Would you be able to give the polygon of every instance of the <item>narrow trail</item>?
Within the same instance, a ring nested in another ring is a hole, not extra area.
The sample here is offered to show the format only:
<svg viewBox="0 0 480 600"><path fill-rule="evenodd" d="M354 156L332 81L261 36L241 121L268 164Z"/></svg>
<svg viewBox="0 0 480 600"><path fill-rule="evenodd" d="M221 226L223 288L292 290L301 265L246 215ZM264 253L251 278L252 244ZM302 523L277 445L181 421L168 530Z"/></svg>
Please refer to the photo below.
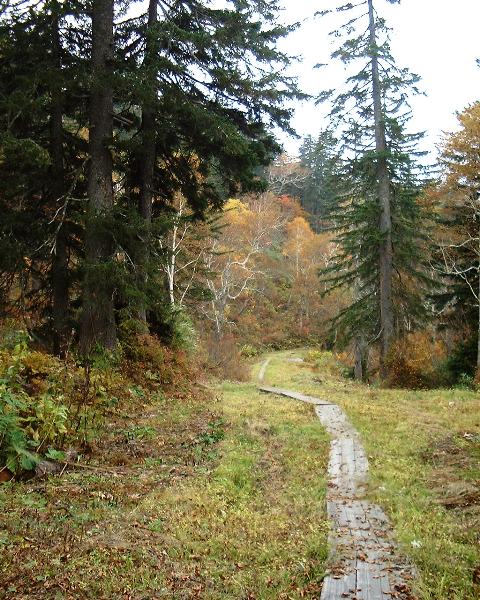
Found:
<svg viewBox="0 0 480 600"><path fill-rule="evenodd" d="M327 495L327 512L331 524L330 543L330 574L325 578L320 600L334 600L348 598L352 600L380 600L396 598L407 600L413 598L409 584L413 578L412 567L401 558L393 540L392 529L386 516L382 509L365 498L368 469L368 460L358 434L341 408L336 405L323 400L291 391L262 385L270 358L262 364L258 377L260 390L267 393L280 395L315 405L315 411L322 424L331 436L330 458L328 467L329 481Z"/></svg>

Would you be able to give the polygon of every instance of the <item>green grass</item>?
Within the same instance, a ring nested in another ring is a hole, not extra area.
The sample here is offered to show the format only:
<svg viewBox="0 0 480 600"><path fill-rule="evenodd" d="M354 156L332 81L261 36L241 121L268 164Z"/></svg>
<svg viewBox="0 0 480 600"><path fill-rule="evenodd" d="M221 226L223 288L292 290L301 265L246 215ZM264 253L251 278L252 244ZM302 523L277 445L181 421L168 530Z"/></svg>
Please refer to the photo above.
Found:
<svg viewBox="0 0 480 600"><path fill-rule="evenodd" d="M316 598L324 575L328 527L325 520L324 503L326 484L324 475L328 453L328 440L308 408L286 402L279 405L269 397L260 395L251 384L223 384L223 414L226 424L226 435L217 447L218 457L215 465L201 476L164 489L149 496L141 506L141 512L164 524L162 532L165 550L178 579L169 583L172 594L180 581L182 589L197 590L201 598Z"/></svg>
<svg viewBox="0 0 480 600"><path fill-rule="evenodd" d="M120 417L97 444L92 457L99 470L73 470L47 480L36 480L0 486L0 572L3 598L88 599L196 598L215 599L237 598L274 599L318 598L325 570L328 526L325 515L326 467L328 456L328 439L310 407L260 394L253 384L223 384L217 391L217 398L158 399L153 402L143 395L134 411L123 408Z"/></svg>
<svg viewBox="0 0 480 600"><path fill-rule="evenodd" d="M392 520L397 537L403 548L414 560L420 573L419 596L426 600L472 600L480 595L480 586L473 584L473 572L480 564L479 538L480 508L479 482L480 478L480 401L478 393L461 389L424 391L386 390L367 386L343 379L333 357L327 355L317 365L285 363L286 356L307 354L302 352L275 354L267 371L266 383L296 390L335 402L342 406L361 434L370 461L372 498L386 509Z"/></svg>
<svg viewBox="0 0 480 600"><path fill-rule="evenodd" d="M206 394L150 398L142 391L131 406L118 406L111 424L92 445L90 463L98 469L66 471L61 477L5 484L0 487L0 574L2 581L0 597L11 599L133 599L173 598L282 600L319 597L328 551L325 499L329 441L310 405L258 392L254 384L225 383L215 389L215 398ZM285 362L286 357L305 353L273 353L265 383L278 385L334 401L344 408L362 436L371 464L371 496L390 514L398 540L417 565L420 575L419 596L425 600L472 600L479 594L472 581L473 570L480 562L478 547L478 504L480 408L479 395L466 390L402 391L363 386L343 379L332 355L317 356L315 365Z"/></svg>

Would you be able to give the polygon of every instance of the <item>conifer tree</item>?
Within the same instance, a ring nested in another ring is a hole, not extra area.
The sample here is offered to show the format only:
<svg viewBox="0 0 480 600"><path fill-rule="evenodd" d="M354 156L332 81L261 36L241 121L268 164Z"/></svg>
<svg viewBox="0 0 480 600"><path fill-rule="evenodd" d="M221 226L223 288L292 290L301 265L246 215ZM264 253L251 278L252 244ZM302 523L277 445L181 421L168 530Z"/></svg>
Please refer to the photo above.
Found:
<svg viewBox="0 0 480 600"><path fill-rule="evenodd" d="M340 159L338 153L338 142L329 129L320 132L316 139L311 136L305 138L300 149L300 155L301 165L308 170L308 175L302 187L301 196L302 205L314 218L314 225L317 230L322 228L321 222L325 220L338 194L340 183L338 179L339 173Z"/></svg>
<svg viewBox="0 0 480 600"><path fill-rule="evenodd" d="M124 132L128 175L126 195L138 209L143 223L142 246L130 254L140 263L135 266L143 275L137 279L138 289L134 297L140 299L142 318L151 305L168 307L162 285L156 285L156 292L149 283L155 275L150 272L148 243L155 244L155 236L164 231L177 193L185 197L192 211L192 218L202 218L210 207L219 207L230 194L259 188L258 167L267 164L279 148L269 130L272 124L289 129L290 111L282 106L287 98L300 97L294 82L281 72L290 59L275 48L277 40L288 33L289 28L276 25L278 3L230 2L222 8L212 8L212 3L190 0L174 4L157 0L150 0L147 13L118 27L118 37L128 83L122 103L122 115L135 126Z"/></svg>
<svg viewBox="0 0 480 600"><path fill-rule="evenodd" d="M353 304L338 316L346 338L356 340L365 353L368 343L380 339L382 377L387 375L387 362L392 340L420 314L423 305L413 280L427 281L423 270L420 213L415 199L419 190L419 168L415 159L421 154L416 145L423 134L409 134L406 129L410 115L408 93L419 93L416 85L419 78L408 71L397 67L390 50L389 30L374 9L373 0L366 0L353 4L342 5L336 10L349 13L349 21L333 34L344 41L332 54L332 58L341 60L350 70L360 64L360 69L352 72L346 81L346 90L336 93L331 90L320 94L319 101L331 100L331 124L339 138L346 188L332 216L336 221L340 249L336 262L327 272L331 286L349 285L353 291Z"/></svg>
<svg viewBox="0 0 480 600"><path fill-rule="evenodd" d="M42 328L60 354L71 326L78 329L81 349L86 353L97 343L107 348L115 345L117 321L123 314L155 320L154 311L162 317L170 304L163 281L160 239L174 223L172 205L177 193L183 194L189 204L192 220L202 218L213 207L220 207L230 194L262 187L257 168L267 164L279 149L271 130L275 125L288 130L291 110L284 108L285 99L300 96L293 81L283 73L290 58L278 50L275 43L291 29L278 25L278 1L231 0L219 8L210 0L150 1L144 14L131 14L132 2L97 0L88 3L52 0L40 3L17 3L0 15L0 34L2 38L0 97L0 206L2 210L0 232L2 287L6 310L10 310L12 297L7 288L19 289L19 302L35 302L35 328Z"/></svg>
<svg viewBox="0 0 480 600"><path fill-rule="evenodd" d="M71 313L69 288L72 277L69 257L73 254L70 195L82 196L81 167L85 142L76 134L84 102L78 92L81 83L74 83L73 75L79 72L71 49L75 46L74 20L78 5L49 0L39 8L22 3L12 6L1 15L0 26L2 41L0 103L0 144L4 160L0 163L2 219L0 223L0 239L5 245L0 264L3 288L15 284L17 294L8 296L10 303L21 303L23 309L34 313L33 322L49 324L43 330L46 344L52 340L55 353L60 354L64 351Z"/></svg>
<svg viewBox="0 0 480 600"><path fill-rule="evenodd" d="M113 184L113 160L110 146L113 139L113 48L114 0L93 0L92 5L91 88L90 94L88 202L88 212L85 245L85 269L86 273L83 290L83 310L80 334L80 346L83 352L88 352L94 344L111 349L116 345L116 333L114 311L114 288L110 267L114 246L111 225L114 199Z"/></svg>

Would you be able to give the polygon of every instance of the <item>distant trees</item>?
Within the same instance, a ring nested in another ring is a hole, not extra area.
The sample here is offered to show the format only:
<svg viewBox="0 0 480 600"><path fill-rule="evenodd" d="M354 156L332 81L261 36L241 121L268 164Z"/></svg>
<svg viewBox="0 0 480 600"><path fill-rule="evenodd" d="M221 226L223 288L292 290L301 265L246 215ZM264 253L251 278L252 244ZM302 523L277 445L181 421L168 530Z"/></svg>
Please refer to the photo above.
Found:
<svg viewBox="0 0 480 600"><path fill-rule="evenodd" d="M317 319L319 327L327 322L325 315L328 311L327 303L322 296L322 288L319 277L319 270L327 268L334 254L334 247L331 234L319 234L315 232L304 216L297 216L286 224L285 231L285 239L282 250L286 260L285 273L289 276L291 284L288 306L291 313L291 317L297 325L297 331L300 335L307 334L311 326L312 320ZM327 339L323 339L324 344Z"/></svg>
<svg viewBox="0 0 480 600"><path fill-rule="evenodd" d="M300 149L300 164L309 174L300 196L302 204L306 211L312 215L312 220L316 229L325 228L328 222L328 215L342 191L342 184L340 180L341 168L341 160L338 147L338 141L329 129L323 131L315 138L308 136L304 139Z"/></svg>
<svg viewBox="0 0 480 600"><path fill-rule="evenodd" d="M310 342L320 344L328 344L328 320L342 302L335 294L330 302L322 299L318 268L328 264L333 253L330 234L315 234L298 201L286 196L276 196L271 193L249 195L228 201L217 223L218 230L202 253L209 298L201 306L202 318L210 324L210 347L213 354L221 353L223 341L233 338L258 350L266 346L283 347ZM227 352L232 350L227 343Z"/></svg>
<svg viewBox="0 0 480 600"><path fill-rule="evenodd" d="M272 244L275 233L285 225L285 219L271 194L256 195L244 200L230 200L226 203L222 220L221 236L212 236L208 250L204 254L204 263L207 270L207 284L211 300L203 307L203 313L214 325L214 329L217 339L221 338L230 320L229 315L240 312L238 305L246 300L255 288L260 276L267 276L260 269L258 258L260 254L265 252Z"/></svg>
<svg viewBox="0 0 480 600"><path fill-rule="evenodd" d="M418 77L396 66L391 54L387 26L374 10L373 0L340 6L337 11L349 13L349 20L334 35L345 39L332 55L350 68L345 90L338 92L331 90L321 93L318 101L330 100L331 104L331 129L339 140L338 153L341 157L342 189L336 190L337 204L330 215L336 226L339 252L325 273L332 289L346 285L353 291L352 304L339 314L337 321L346 339L353 340L364 353L369 345L380 339L382 376L387 376L387 364L392 341L404 328L409 326L422 309L422 300L418 293L418 283L425 280L421 216L416 200L420 187L415 157L419 154L416 144L422 136L409 134L406 127L410 114L407 94L417 92Z"/></svg>

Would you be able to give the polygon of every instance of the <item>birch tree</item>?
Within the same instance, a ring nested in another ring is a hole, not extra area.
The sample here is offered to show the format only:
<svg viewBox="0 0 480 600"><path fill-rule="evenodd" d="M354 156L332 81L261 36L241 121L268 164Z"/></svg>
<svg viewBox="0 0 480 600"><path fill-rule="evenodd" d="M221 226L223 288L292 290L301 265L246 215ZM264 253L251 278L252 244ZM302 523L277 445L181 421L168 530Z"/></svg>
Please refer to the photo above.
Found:
<svg viewBox="0 0 480 600"><path fill-rule="evenodd" d="M262 252L269 247L275 234L281 230L285 223L285 217L280 210L273 195L267 193L256 196L252 196L247 200L230 200L226 205L224 211L224 225L220 236L212 237L209 249L204 256L204 266L208 274L207 285L211 298L203 308L203 315L212 322L217 338L221 338L227 327L232 325L231 310L235 303L237 311L242 309L238 306L242 298L254 289L257 278L263 274L257 260Z"/></svg>

